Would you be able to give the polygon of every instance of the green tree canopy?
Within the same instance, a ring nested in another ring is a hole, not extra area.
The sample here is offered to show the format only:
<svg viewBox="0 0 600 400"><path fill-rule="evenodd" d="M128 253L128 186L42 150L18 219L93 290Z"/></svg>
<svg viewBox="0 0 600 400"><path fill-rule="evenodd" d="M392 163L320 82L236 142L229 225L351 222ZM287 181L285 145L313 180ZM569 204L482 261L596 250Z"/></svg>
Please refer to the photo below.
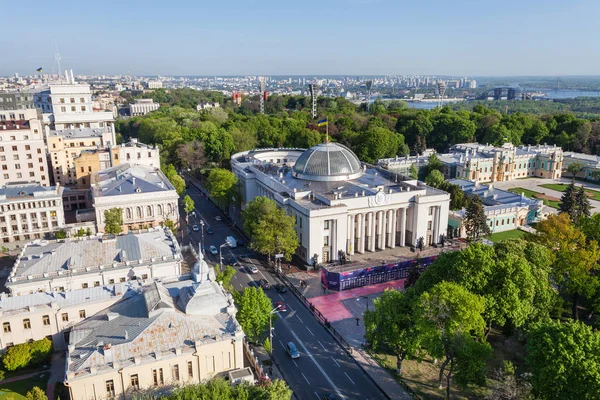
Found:
<svg viewBox="0 0 600 400"><path fill-rule="evenodd" d="M260 341L263 336L268 333L270 313L273 308L271 300L264 292L262 288L252 287L247 287L241 292L233 292L233 296L238 310L236 317L247 337L254 341Z"/></svg>
<svg viewBox="0 0 600 400"><path fill-rule="evenodd" d="M123 218L123 212L121 208L113 208L104 211L105 228L104 229L106 233L118 235L122 232Z"/></svg>
<svg viewBox="0 0 600 400"><path fill-rule="evenodd" d="M46 400L48 399L44 390L36 386L31 389L31 390L27 392L26 397L27 400Z"/></svg>
<svg viewBox="0 0 600 400"><path fill-rule="evenodd" d="M237 179L231 171L220 168L216 168L211 170L206 180L206 187L211 197L212 197L217 201L221 203L228 203L230 199L229 198L232 194L237 181Z"/></svg>
<svg viewBox="0 0 600 400"><path fill-rule="evenodd" d="M195 204L193 199L188 195L186 195L183 200L184 210L185 213L188 214L195 210Z"/></svg>
<svg viewBox="0 0 600 400"><path fill-rule="evenodd" d="M475 195L469 197L467 201L465 213L463 220L468 240L475 240L487 236L491 234L491 230L488 224L483 204L479 196Z"/></svg>
<svg viewBox="0 0 600 400"><path fill-rule="evenodd" d="M440 171L436 169L437 170L432 170L427 176L425 179L425 183L430 186L437 188L441 188L445 181L444 176Z"/></svg>

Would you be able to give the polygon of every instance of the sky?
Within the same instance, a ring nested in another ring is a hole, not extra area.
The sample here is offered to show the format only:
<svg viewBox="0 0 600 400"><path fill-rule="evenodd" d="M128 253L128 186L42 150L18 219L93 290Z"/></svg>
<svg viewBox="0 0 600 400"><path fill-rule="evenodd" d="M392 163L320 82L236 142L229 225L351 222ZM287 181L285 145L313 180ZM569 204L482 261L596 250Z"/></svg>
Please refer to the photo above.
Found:
<svg viewBox="0 0 600 400"><path fill-rule="evenodd" d="M56 69L55 54L59 49L62 68L74 69L75 74L190 75L377 75L532 76L600 75L600 0L431 0L427 1L385 0L249 0L141 1L135 0L71 1L7 0L3 7L0 65L0 76L33 74L39 66L49 73Z"/></svg>

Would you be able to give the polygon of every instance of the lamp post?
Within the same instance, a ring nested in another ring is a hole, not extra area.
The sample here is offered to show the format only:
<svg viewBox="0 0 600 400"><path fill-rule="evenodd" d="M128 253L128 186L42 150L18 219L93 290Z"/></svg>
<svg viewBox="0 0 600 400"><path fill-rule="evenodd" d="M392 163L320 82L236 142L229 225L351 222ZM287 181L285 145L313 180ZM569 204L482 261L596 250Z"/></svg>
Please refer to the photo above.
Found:
<svg viewBox="0 0 600 400"><path fill-rule="evenodd" d="M273 333L272 335L273 330L272 325L272 315L277 312L279 311L279 305L269 312L269 323L270 324L269 329L269 337L271 348L272 351L273 345L272 339Z"/></svg>
<svg viewBox="0 0 600 400"><path fill-rule="evenodd" d="M201 228L201 244L202 254L204 255L205 250L204 249L204 222L201 218L200 222Z"/></svg>
<svg viewBox="0 0 600 400"><path fill-rule="evenodd" d="M367 296L361 296L356 299L358 301L363 298L367 300L366 305L366 310L369 311L369 297Z"/></svg>
<svg viewBox="0 0 600 400"><path fill-rule="evenodd" d="M219 263L221 267L223 266L222 249L225 246L229 246L229 244L227 242L221 245L220 244L219 251Z"/></svg>

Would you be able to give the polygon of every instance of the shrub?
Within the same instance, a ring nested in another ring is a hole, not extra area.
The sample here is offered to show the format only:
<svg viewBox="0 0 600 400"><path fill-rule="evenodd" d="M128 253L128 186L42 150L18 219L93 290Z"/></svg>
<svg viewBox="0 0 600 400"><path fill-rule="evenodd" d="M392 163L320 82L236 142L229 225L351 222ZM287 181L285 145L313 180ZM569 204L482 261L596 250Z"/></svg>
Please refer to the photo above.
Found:
<svg viewBox="0 0 600 400"><path fill-rule="evenodd" d="M52 343L49 339L46 338L30 343L18 344L8 349L2 361L4 366L7 371L12 371L32 365L40 364L50 356L53 350Z"/></svg>

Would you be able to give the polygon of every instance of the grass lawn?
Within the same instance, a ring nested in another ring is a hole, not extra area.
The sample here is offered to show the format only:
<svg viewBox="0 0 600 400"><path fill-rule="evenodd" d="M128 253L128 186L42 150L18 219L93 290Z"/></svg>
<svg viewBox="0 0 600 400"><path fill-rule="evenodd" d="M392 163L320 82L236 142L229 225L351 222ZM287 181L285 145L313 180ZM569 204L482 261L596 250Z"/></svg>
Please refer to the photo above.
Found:
<svg viewBox="0 0 600 400"><path fill-rule="evenodd" d="M564 192L569 185L567 184L542 184L538 186L554 190L561 192ZM585 189L587 196L591 199L598 201L600 201L600 192L595 190L589 189Z"/></svg>
<svg viewBox="0 0 600 400"><path fill-rule="evenodd" d="M30 378L3 384L0 384L0 400L19 400L26 399L26 395L33 387L37 386L46 391L48 379L50 375L50 371L40 373L40 375Z"/></svg>
<svg viewBox="0 0 600 400"><path fill-rule="evenodd" d="M522 230L516 229L512 230L511 230L495 233L493 233L489 238L489 240L495 243L499 242L506 239L518 238L522 238L526 237L529 233Z"/></svg>
<svg viewBox="0 0 600 400"><path fill-rule="evenodd" d="M542 195L543 197L543 193L537 192L527 189L521 187L518 187L514 188L508 189L510 192L518 194L524 193L526 197L532 198L539 199L543 201L543 204L556 209L559 209L559 201L557 201L549 200L538 197L538 196Z"/></svg>

